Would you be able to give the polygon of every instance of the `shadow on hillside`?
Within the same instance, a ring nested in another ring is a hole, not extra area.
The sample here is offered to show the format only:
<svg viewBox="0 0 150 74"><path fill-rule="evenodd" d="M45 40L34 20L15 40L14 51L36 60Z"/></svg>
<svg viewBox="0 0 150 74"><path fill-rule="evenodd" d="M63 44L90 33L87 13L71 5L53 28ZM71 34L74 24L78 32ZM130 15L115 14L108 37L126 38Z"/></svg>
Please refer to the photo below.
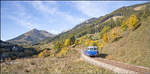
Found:
<svg viewBox="0 0 150 74"><path fill-rule="evenodd" d="M118 41L122 38L124 38L122 36L120 37L115 38L112 42Z"/></svg>
<svg viewBox="0 0 150 74"><path fill-rule="evenodd" d="M107 58L105 57L109 55L108 54L102 53L101 53L96 57L105 58Z"/></svg>
<svg viewBox="0 0 150 74"><path fill-rule="evenodd" d="M135 29L133 30L135 30L142 25L140 24L142 23L138 24L137 28L136 26Z"/></svg>

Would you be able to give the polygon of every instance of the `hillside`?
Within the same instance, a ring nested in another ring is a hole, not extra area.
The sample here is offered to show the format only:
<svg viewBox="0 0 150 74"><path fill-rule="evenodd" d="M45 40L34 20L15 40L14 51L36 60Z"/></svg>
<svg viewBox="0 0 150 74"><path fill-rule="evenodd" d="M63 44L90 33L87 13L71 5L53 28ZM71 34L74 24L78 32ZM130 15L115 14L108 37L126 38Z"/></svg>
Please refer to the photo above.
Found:
<svg viewBox="0 0 150 74"><path fill-rule="evenodd" d="M21 35L13 39L8 40L8 42L12 43L21 44L35 44L45 39L50 38L54 36L53 34L49 33L46 31L42 30L32 29L32 30Z"/></svg>
<svg viewBox="0 0 150 74"><path fill-rule="evenodd" d="M107 14L104 16L103 16L96 18L92 18L87 20L82 23L79 24L70 30L66 32L61 33L58 35L52 38L50 38L46 40L43 42L40 43L42 44L47 43L52 41L56 41L63 40L71 36L72 35L73 35L77 38L81 37L87 34L92 34L100 32L106 25L111 26L112 29L115 26L120 26L122 22L122 20L128 17L132 14L135 14L140 16L138 17L142 16L142 13L150 7L150 2L146 2L148 3L134 5L130 6L122 7L116 10L109 14ZM136 7L140 7L140 6L145 6L143 8L141 7L142 8L137 10L136 9L135 11Z"/></svg>
<svg viewBox="0 0 150 74"><path fill-rule="evenodd" d="M150 19L145 19L147 20L143 20L141 26L139 28L132 32L130 31L126 32L125 36L119 40L115 42L109 43L108 45L104 46L103 51L101 52L108 54L112 56L112 60L115 60L128 63L130 64L141 65L146 67L150 67L150 44L149 46L150 42L150 36L149 38L150 34L150 21L149 21Z"/></svg>
<svg viewBox="0 0 150 74"><path fill-rule="evenodd" d="M131 64L133 64L148 67L150 66L148 63L150 61L149 56L150 47L149 46L149 31L149 21L150 6L150 2L147 3L130 6L120 8L109 14L100 17L87 23L85 23L86 21L80 24L68 31L64 33L62 33L53 38L47 40L39 45L37 46L41 48L41 49L48 48L52 48L52 51L56 53L53 54L60 55L58 56L65 54L66 56L67 50L68 52L66 45L67 43L67 46L77 47L81 47L83 48L91 45L95 45L99 47L99 50L100 52L108 55L106 58L106 59L115 60ZM70 43L68 42L69 40L70 42ZM74 46L73 44L74 42Z"/></svg>

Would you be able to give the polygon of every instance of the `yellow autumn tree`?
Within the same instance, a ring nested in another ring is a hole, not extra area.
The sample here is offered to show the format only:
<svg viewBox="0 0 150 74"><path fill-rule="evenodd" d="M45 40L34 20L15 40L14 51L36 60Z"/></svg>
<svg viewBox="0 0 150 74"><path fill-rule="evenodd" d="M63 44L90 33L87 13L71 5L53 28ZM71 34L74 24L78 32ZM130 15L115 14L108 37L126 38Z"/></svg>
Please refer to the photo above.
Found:
<svg viewBox="0 0 150 74"><path fill-rule="evenodd" d="M85 46L89 46L90 45L90 41L88 40L85 41Z"/></svg>
<svg viewBox="0 0 150 74"><path fill-rule="evenodd" d="M69 48L67 47L63 48L62 49L57 55L57 57L61 57L66 56L67 52L68 54Z"/></svg>
<svg viewBox="0 0 150 74"><path fill-rule="evenodd" d="M126 31L128 27L127 24L128 24L128 20L124 20L122 23L121 28L122 31Z"/></svg>
<svg viewBox="0 0 150 74"><path fill-rule="evenodd" d="M105 33L102 39L106 44L109 40L109 38L108 33Z"/></svg>
<svg viewBox="0 0 150 74"><path fill-rule="evenodd" d="M138 19L136 15L131 15L128 21L128 25L129 29L133 30L134 29L138 26L139 19Z"/></svg>
<svg viewBox="0 0 150 74"><path fill-rule="evenodd" d="M97 46L101 43L100 42L99 40L96 40L95 43Z"/></svg>
<svg viewBox="0 0 150 74"><path fill-rule="evenodd" d="M38 57L42 58L46 57L50 55L50 52L47 50L45 50L41 52L40 53L38 56Z"/></svg>
<svg viewBox="0 0 150 74"><path fill-rule="evenodd" d="M70 39L66 39L64 44L67 48L70 44L71 46L71 40Z"/></svg>
<svg viewBox="0 0 150 74"><path fill-rule="evenodd" d="M121 28L120 27L116 27L112 29L111 32L111 40L113 40L121 36L122 32L121 33Z"/></svg>
<svg viewBox="0 0 150 74"><path fill-rule="evenodd" d="M82 39L79 39L78 45L79 44L83 43L82 42Z"/></svg>
<svg viewBox="0 0 150 74"><path fill-rule="evenodd" d="M105 33L110 32L108 31L112 28L109 26L104 26L104 27L100 33L99 34L100 38L102 38L104 34Z"/></svg>
<svg viewBox="0 0 150 74"><path fill-rule="evenodd" d="M78 45L79 44L79 40L75 40L75 45Z"/></svg>
<svg viewBox="0 0 150 74"><path fill-rule="evenodd" d="M89 46L93 46L94 41L92 40L89 41Z"/></svg>
<svg viewBox="0 0 150 74"><path fill-rule="evenodd" d="M38 57L43 58L44 56L43 55L45 54L41 52L38 56Z"/></svg>
<svg viewBox="0 0 150 74"><path fill-rule="evenodd" d="M130 17L123 21L121 27L122 31L128 30L127 29L128 27L130 30L134 30L138 25L139 20L136 15L131 15Z"/></svg>
<svg viewBox="0 0 150 74"><path fill-rule="evenodd" d="M99 48L105 47L104 46L104 42L102 42L101 44L100 42Z"/></svg>
<svg viewBox="0 0 150 74"><path fill-rule="evenodd" d="M97 45L96 41L92 40L90 40L89 46L97 46Z"/></svg>

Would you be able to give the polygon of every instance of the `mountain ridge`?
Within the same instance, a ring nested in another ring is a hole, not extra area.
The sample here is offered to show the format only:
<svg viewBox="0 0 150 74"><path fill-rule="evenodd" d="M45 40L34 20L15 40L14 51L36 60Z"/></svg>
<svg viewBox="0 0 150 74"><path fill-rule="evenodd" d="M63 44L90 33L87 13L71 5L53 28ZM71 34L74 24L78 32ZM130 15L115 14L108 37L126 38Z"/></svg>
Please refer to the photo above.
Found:
<svg viewBox="0 0 150 74"><path fill-rule="evenodd" d="M121 23L120 21L123 19L125 19L125 18L130 16L131 14L135 14L135 13L139 15L139 14L143 13L143 9L144 11L146 7L148 8L150 6L150 2L146 2L146 3L131 5L132 6L125 6L121 7L114 11L110 13L103 16L97 17L99 18L93 18L95 19L87 23L85 22L91 20L92 18L85 21L82 21L84 22L77 25L73 28L69 30L66 32L61 33L56 36L52 38L50 38L46 40L43 42L42 41L42 45L45 41L47 43L53 41L58 41L64 39L65 39L71 35L72 34L73 36L74 34L76 38L80 37L86 34L92 34L98 32L100 32L103 28L104 26L108 25L112 27L113 27L112 25L119 21L119 23L117 23L118 26L122 24ZM147 6L139 10L137 11L133 9L138 6L142 6L143 5ZM121 20L118 20L117 18L116 21L112 19L114 18L112 17L117 17L115 16L119 17L117 16L121 17ZM107 21L108 20L110 21ZM105 22L106 21L108 22Z"/></svg>
<svg viewBox="0 0 150 74"><path fill-rule="evenodd" d="M35 28L29 31L14 38L6 41L8 42L18 44L34 44L38 43L42 40L53 37L54 35L55 37L55 35L43 30L39 30Z"/></svg>

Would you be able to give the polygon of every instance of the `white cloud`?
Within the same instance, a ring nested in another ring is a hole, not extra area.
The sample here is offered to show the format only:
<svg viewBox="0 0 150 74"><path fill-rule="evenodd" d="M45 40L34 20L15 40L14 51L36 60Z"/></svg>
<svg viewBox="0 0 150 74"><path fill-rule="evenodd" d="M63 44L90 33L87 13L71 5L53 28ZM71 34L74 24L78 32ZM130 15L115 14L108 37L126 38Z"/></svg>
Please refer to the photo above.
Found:
<svg viewBox="0 0 150 74"><path fill-rule="evenodd" d="M53 7L49 7L45 5L44 5L42 1L35 1L31 2L33 7L41 12L45 12L43 13L48 14L54 15L52 14L56 13L57 9L55 6L55 8ZM51 3L55 4L54 0L53 2L48 2Z"/></svg>
<svg viewBox="0 0 150 74"><path fill-rule="evenodd" d="M58 34L61 33L61 32L57 30L54 30L50 29L52 30L48 29L47 31L54 34Z"/></svg>
<svg viewBox="0 0 150 74"><path fill-rule="evenodd" d="M52 22L53 23L57 21L60 21L60 25L62 25L61 21L62 23L62 21L67 23L64 24L64 26L67 25L75 25L80 23L84 20L86 19L84 18L79 17L81 16L74 16L70 14L66 11L61 11L58 6L60 6L56 3L58 2L48 2L46 5L46 2L36 1L37 2L33 2L31 3L33 7L37 10L42 13L46 13L42 15L46 17L45 18L51 19L51 21L47 21L51 23ZM52 18L51 16L53 16L57 18L57 20Z"/></svg>
<svg viewBox="0 0 150 74"><path fill-rule="evenodd" d="M10 14L9 19L10 19L14 21L18 24L30 29L31 29L39 27L39 25L32 22L28 20L17 18L19 17L11 16Z"/></svg>
<svg viewBox="0 0 150 74"><path fill-rule="evenodd" d="M81 16L75 16L66 11L61 11L63 10L59 9L60 4L59 6L56 2L49 2L35 1L31 1L33 2L28 3L30 2L25 2L23 3L28 4L32 6L31 9L33 6L33 11L35 11L34 9L38 10L37 11L37 13L41 13L40 18L38 15L38 17L33 15L32 10L30 14L29 12L25 6L20 3L22 2L14 2L13 4L17 10L13 12L15 14L9 14L9 19L13 20L14 21L19 25L21 25L27 28L32 29L34 28L43 29L55 34L57 34L63 32L64 30L68 30L75 26L76 25L80 23L84 20L86 19L84 18L79 17ZM48 28L50 28L54 25L58 25L58 29L50 29L50 30L46 28L43 27L43 25L50 25L52 26ZM62 27L59 27L60 26Z"/></svg>
<svg viewBox="0 0 150 74"><path fill-rule="evenodd" d="M107 8L106 8L108 4L107 3L109 3L109 2L105 2L105 4L102 4L102 3L104 3L103 1L100 1L100 2L95 2L95 1L81 1L81 2L73 2L75 4L75 7L84 14L90 17L99 17L99 16L102 16L105 15L107 13ZM102 5L101 4L102 4Z"/></svg>
<svg viewBox="0 0 150 74"><path fill-rule="evenodd" d="M54 2L47 2L50 4L47 4L41 1L35 1L37 2L32 2L33 7L41 12L48 13L44 15L48 16L53 15L54 16L58 16L58 18L61 17L59 18L64 18L62 19L68 21L65 23L69 22L76 23L77 22L78 23L82 21L79 17L71 15L69 13L68 14L66 10L66 12L61 11L57 6L60 6L56 4L58 3ZM52 6L53 6L53 7L52 8Z"/></svg>

